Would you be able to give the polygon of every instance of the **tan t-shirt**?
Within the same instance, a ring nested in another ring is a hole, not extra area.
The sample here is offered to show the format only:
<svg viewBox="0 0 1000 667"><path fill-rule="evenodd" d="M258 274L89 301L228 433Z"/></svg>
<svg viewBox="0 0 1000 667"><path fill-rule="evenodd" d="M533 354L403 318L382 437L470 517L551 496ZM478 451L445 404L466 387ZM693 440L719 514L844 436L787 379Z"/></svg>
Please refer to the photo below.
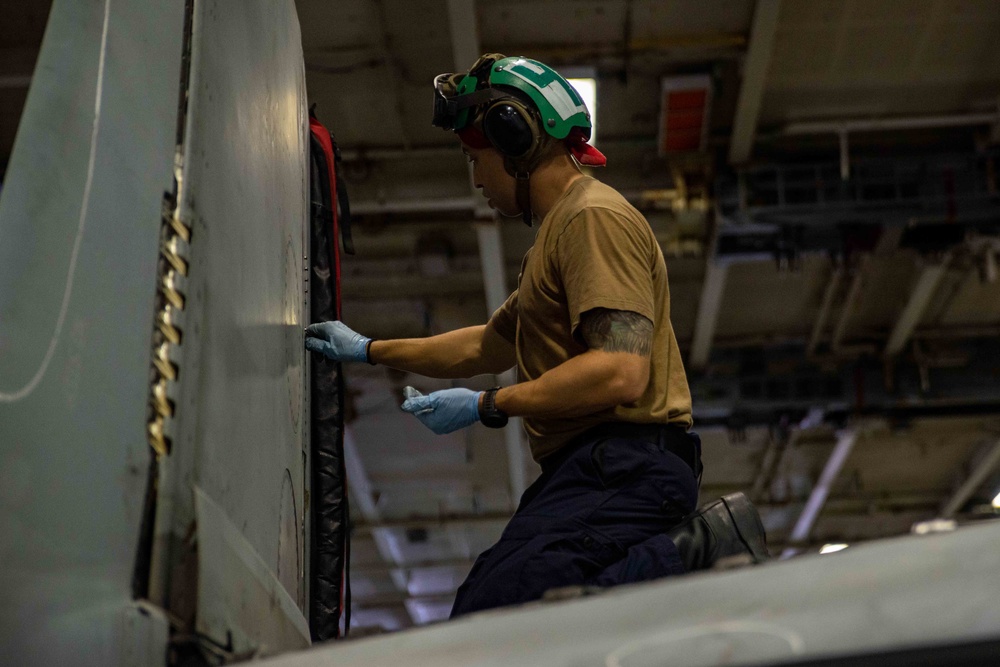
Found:
<svg viewBox="0 0 1000 667"><path fill-rule="evenodd" d="M530 381L588 349L579 336L574 336L584 312L596 308L634 311L654 322L649 384L639 400L582 417L566 418L525 418L533 457L539 461L588 428L604 422L674 423L689 429L692 423L690 394L680 352L669 317L670 305L666 266L662 252L646 219L616 191L591 177L579 178L544 217L533 246L524 257L517 289L493 315L488 323L499 335L515 345L519 382Z"/></svg>

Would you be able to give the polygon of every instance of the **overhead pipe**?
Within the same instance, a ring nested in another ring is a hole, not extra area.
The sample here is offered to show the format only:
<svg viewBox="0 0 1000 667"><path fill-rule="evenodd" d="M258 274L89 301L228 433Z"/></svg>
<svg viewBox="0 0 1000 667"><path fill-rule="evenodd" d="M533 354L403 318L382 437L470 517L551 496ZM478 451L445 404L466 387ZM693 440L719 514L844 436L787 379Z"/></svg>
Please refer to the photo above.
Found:
<svg viewBox="0 0 1000 667"><path fill-rule="evenodd" d="M1000 113L996 112L925 116L897 117L864 119L800 121L789 123L778 133L783 135L834 134L864 132L938 128L983 125L988 125L1000 122Z"/></svg>

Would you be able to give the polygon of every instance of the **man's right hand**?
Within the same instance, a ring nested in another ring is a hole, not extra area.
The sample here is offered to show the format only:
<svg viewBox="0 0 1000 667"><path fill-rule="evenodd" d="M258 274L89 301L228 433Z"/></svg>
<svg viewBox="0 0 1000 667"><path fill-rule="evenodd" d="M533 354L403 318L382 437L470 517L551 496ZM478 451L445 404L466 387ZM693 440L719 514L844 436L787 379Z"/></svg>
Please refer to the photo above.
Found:
<svg viewBox="0 0 1000 667"><path fill-rule="evenodd" d="M342 362L347 361L365 362L370 361L368 357L368 345L371 339L357 333L339 321L328 321L309 325L306 329L305 348L311 351L320 353L333 360Z"/></svg>

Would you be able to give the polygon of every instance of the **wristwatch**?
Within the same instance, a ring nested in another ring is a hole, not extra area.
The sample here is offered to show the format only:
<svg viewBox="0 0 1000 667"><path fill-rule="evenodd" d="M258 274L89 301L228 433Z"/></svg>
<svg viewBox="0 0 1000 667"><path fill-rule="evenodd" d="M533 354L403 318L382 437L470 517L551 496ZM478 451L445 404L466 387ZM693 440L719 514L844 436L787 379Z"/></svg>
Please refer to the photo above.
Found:
<svg viewBox="0 0 1000 667"><path fill-rule="evenodd" d="M497 386L488 390L484 393L482 406L480 409L480 421L486 426L492 428L502 428L506 426L509 418L507 414L496 407L495 400L495 396L497 392L501 387Z"/></svg>

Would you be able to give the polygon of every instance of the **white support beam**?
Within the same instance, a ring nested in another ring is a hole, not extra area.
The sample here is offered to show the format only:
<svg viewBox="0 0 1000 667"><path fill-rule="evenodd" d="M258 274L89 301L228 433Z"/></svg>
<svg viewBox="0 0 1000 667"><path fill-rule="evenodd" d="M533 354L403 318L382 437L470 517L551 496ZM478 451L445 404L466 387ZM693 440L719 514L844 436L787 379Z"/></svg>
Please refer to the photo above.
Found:
<svg viewBox="0 0 1000 667"><path fill-rule="evenodd" d="M768 71L771 59L781 5L781 0L757 0L748 48L730 143L729 160L730 164L740 164L746 162L751 155Z"/></svg>
<svg viewBox="0 0 1000 667"><path fill-rule="evenodd" d="M844 274L844 267L838 266L834 270L826 287L820 309L813 327L807 349L807 356L811 356L815 354L821 340L827 324L835 295L838 290Z"/></svg>
<svg viewBox="0 0 1000 667"><path fill-rule="evenodd" d="M499 220L494 222L476 224L488 317L503 304L508 295ZM475 4L475 0L447 0L448 11L452 40L452 48L456 72L468 69L480 55ZM511 503L515 508L526 487L525 449L522 424L520 418L512 418L503 431L508 462ZM469 184L473 200L481 204L484 200L473 185L471 164L469 168L470 179ZM497 378L501 385L515 384L516 379L510 370Z"/></svg>
<svg viewBox="0 0 1000 667"><path fill-rule="evenodd" d="M1000 464L1000 441L998 441L991 450L975 467L969 476L948 500L942 506L940 513L940 518L951 518L960 509L987 480Z"/></svg>
<svg viewBox="0 0 1000 667"><path fill-rule="evenodd" d="M497 220L487 223L477 223L476 228L480 251L480 259L483 275L483 282L486 294L487 318L502 305L508 296L500 233L500 224ZM512 418L503 432L509 468L511 501L514 508L527 487L525 467L525 447L521 418ZM516 382L513 371L509 370L497 377L501 385L510 385Z"/></svg>
<svg viewBox="0 0 1000 667"><path fill-rule="evenodd" d="M345 469L353 504L365 521L377 525L382 521L374 496L374 490L366 472L351 428L345 425L343 432ZM374 528L372 532L372 537L382 560L394 567L406 562L395 534L391 528ZM393 570L389 573L396 587L402 591L407 591L407 577L405 571Z"/></svg>
<svg viewBox="0 0 1000 667"><path fill-rule="evenodd" d="M376 18L376 24L371 32L377 49L379 59L385 63L385 69L388 78L386 82L387 94L393 101L396 112L396 120L404 148L408 150L411 146L411 141L406 126L406 108L403 102L401 76L397 69L389 49L386 10L386 0L372 0L371 4Z"/></svg>
<svg viewBox="0 0 1000 667"><path fill-rule="evenodd" d="M948 268L949 256L947 255L938 263L930 265L924 267L906 305L896 322L887 342L885 352L885 356L893 356L899 353L903 349L922 318Z"/></svg>
<svg viewBox="0 0 1000 667"><path fill-rule="evenodd" d="M789 537L789 543L803 543L808 539L816 520L825 504L833 484L853 449L857 439L857 431L853 429L846 429L838 432L836 445L824 468L816 485L813 489ZM782 559L795 555L799 550L794 547L788 547L781 554Z"/></svg>
<svg viewBox="0 0 1000 667"><path fill-rule="evenodd" d="M447 4L455 72L466 71L473 65L480 55L480 48L476 15L475 0L448 0ZM469 179L469 185L473 203L483 200L476 188L472 178L472 168L471 163L468 167Z"/></svg>
<svg viewBox="0 0 1000 667"><path fill-rule="evenodd" d="M467 71L481 55L476 17L475 0L448 0L447 4L451 35L452 47L455 67L455 71Z"/></svg>
<svg viewBox="0 0 1000 667"><path fill-rule="evenodd" d="M475 223L475 227L479 248L481 269L486 297L487 313L487 318L505 302L509 294L506 281L506 272L503 255L499 221L495 221Z"/></svg>
<svg viewBox="0 0 1000 667"><path fill-rule="evenodd" d="M707 364L721 306L722 296L724 292L729 268L728 262L721 262L711 258L707 262L705 281L702 289L694 333L689 362L692 369L703 369Z"/></svg>
<svg viewBox="0 0 1000 667"><path fill-rule="evenodd" d="M831 342L831 347L834 352L840 351L851 317L862 294L862 288L864 283L866 270L870 261L870 257L866 255L858 262L852 282L842 306L840 315L834 329Z"/></svg>

